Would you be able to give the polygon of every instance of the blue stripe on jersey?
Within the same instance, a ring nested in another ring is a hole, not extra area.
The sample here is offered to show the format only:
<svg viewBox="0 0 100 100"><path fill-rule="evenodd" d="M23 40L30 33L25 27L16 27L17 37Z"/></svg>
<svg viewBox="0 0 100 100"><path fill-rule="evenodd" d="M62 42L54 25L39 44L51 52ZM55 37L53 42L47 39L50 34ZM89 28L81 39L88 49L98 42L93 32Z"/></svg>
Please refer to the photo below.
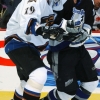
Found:
<svg viewBox="0 0 100 100"><path fill-rule="evenodd" d="M50 99L51 100L57 100L54 95L54 89L50 91L48 95Z"/></svg>
<svg viewBox="0 0 100 100"><path fill-rule="evenodd" d="M38 97L40 97L40 93L39 93L32 91L29 90L25 88L24 87L24 91L31 95Z"/></svg>
<svg viewBox="0 0 100 100"><path fill-rule="evenodd" d="M100 75L100 69L96 68L96 70L99 77Z"/></svg>
<svg viewBox="0 0 100 100"><path fill-rule="evenodd" d="M50 46L50 51L55 52L59 51L67 47L68 47L71 42L69 41L65 41L55 46Z"/></svg>
<svg viewBox="0 0 100 100"><path fill-rule="evenodd" d="M37 20L35 19L34 18L32 25L30 29L31 29L32 34L37 35L35 29L36 24Z"/></svg>
<svg viewBox="0 0 100 100"><path fill-rule="evenodd" d="M9 41L5 46L5 52L7 53L18 48L24 47L27 46L34 48L35 51L36 49L36 51L40 56L40 52L34 47L34 45L23 42L18 41L18 40L13 39Z"/></svg>
<svg viewBox="0 0 100 100"><path fill-rule="evenodd" d="M87 94L86 95L83 91L82 92L79 88L76 93L77 96L81 98L83 99L81 100L86 99L87 99L91 96Z"/></svg>
<svg viewBox="0 0 100 100"><path fill-rule="evenodd" d="M26 32L24 33L29 34L30 34L30 32L35 35L37 36L35 29L35 28L37 21L36 19L31 18L29 21Z"/></svg>
<svg viewBox="0 0 100 100"><path fill-rule="evenodd" d="M23 96L17 93L16 89L15 92L15 94L20 98L24 97Z"/></svg>

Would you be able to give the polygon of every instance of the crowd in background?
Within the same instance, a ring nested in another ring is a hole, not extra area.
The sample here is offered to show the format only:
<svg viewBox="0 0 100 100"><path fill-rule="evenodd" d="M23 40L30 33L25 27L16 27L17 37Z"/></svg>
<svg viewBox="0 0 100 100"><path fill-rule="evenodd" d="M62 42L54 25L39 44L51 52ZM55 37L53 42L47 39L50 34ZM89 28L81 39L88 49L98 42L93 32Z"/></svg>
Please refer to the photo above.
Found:
<svg viewBox="0 0 100 100"><path fill-rule="evenodd" d="M0 0L0 28L6 28L7 23L13 12L18 4L18 2L19 4L21 0ZM100 8L96 10L96 15L95 13L94 21L93 30L97 30L100 31Z"/></svg>
<svg viewBox="0 0 100 100"><path fill-rule="evenodd" d="M20 3L21 0L0 0L0 27L2 28L6 28L7 23L12 14L16 7L17 7L18 3Z"/></svg>

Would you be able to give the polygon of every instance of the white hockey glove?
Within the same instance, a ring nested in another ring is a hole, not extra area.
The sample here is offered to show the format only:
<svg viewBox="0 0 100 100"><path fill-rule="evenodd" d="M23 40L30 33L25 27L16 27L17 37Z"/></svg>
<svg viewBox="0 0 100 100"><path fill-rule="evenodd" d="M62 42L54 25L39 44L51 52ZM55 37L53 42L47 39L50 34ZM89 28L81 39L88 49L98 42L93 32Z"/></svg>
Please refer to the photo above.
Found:
<svg viewBox="0 0 100 100"><path fill-rule="evenodd" d="M73 11L73 15L71 19L72 20L67 20L66 30L70 33L79 33L81 31L84 21L84 17L85 11L83 9L79 10L77 10L74 6Z"/></svg>
<svg viewBox="0 0 100 100"><path fill-rule="evenodd" d="M73 47L78 47L84 44L87 39L88 39L90 34L91 34L91 27L89 25L85 24L84 24L82 29L80 33L79 32L80 36L79 37L72 41L70 45L68 46Z"/></svg>

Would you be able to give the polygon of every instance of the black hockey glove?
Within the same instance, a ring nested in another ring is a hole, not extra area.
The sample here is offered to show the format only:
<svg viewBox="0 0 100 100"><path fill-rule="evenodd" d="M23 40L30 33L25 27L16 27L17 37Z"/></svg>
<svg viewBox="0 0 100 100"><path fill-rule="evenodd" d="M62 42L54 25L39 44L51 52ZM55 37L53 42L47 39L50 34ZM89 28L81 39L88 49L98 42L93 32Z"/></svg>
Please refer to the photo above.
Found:
<svg viewBox="0 0 100 100"><path fill-rule="evenodd" d="M48 37L48 39L60 41L63 40L63 35L65 31L61 28L60 27L46 26L42 28L43 34L42 33L43 38L47 39Z"/></svg>
<svg viewBox="0 0 100 100"><path fill-rule="evenodd" d="M80 33L79 32L80 36L79 36L74 40L73 40L69 46L72 47L78 47L84 44L87 39L88 39L90 34L91 34L91 27L89 25L85 24L84 25Z"/></svg>

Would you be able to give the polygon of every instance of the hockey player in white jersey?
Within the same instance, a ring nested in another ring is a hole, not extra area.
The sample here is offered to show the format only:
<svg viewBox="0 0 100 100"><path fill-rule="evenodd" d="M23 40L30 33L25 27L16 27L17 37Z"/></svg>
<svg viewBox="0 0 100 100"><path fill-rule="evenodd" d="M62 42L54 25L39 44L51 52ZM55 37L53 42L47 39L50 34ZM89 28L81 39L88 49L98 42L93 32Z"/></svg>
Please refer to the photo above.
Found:
<svg viewBox="0 0 100 100"><path fill-rule="evenodd" d="M46 70L45 65L43 62L40 57L40 51L44 50L45 48L48 44L48 39L43 39L43 37L41 36L35 36L33 35L37 32L39 33L37 29L38 25L41 26L48 24L46 25L52 25L54 20L54 15L55 15L52 10L52 4L48 3L47 0L22 0L20 4L19 4L14 12L11 17L8 23L7 22L7 27L5 37L5 51L6 53L13 62L15 63L19 77L21 82L19 86L15 91L13 99L16 100L39 100L41 92L42 89L46 81L47 77L47 68ZM32 21L33 25L32 23L32 31L34 31L34 34L32 34L32 32L28 29L31 29L29 26Z"/></svg>

